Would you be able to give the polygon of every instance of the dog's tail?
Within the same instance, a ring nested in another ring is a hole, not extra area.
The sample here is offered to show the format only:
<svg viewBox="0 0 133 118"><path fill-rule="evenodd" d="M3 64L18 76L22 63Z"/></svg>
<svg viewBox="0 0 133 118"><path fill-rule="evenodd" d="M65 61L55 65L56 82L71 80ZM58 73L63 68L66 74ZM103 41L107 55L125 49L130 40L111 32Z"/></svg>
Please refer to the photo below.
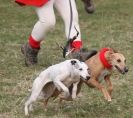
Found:
<svg viewBox="0 0 133 118"><path fill-rule="evenodd" d="M98 53L97 52L96 50L89 50L88 52L88 50L84 48L82 49L81 50L81 55L80 59L81 61L85 61Z"/></svg>

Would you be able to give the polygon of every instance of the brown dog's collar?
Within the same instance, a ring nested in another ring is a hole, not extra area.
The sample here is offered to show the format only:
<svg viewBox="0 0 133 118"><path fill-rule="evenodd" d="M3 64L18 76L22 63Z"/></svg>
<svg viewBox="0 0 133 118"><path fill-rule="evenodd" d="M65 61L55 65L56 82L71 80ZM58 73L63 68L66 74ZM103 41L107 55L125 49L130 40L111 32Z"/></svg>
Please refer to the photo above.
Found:
<svg viewBox="0 0 133 118"><path fill-rule="evenodd" d="M105 54L108 50L109 52L109 48L102 48L100 52L100 55L99 56L101 61L105 68L111 69L112 67L112 65L108 63L107 59L105 58Z"/></svg>

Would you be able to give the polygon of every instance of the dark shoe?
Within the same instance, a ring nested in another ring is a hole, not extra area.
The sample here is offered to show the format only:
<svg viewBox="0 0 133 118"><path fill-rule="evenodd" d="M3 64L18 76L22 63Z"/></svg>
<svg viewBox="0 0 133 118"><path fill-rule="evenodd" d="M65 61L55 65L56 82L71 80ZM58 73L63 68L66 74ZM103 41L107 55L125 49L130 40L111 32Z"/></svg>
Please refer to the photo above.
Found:
<svg viewBox="0 0 133 118"><path fill-rule="evenodd" d="M92 0L81 0L84 2L84 6L87 13L90 13L88 14L94 13L95 9L94 5Z"/></svg>
<svg viewBox="0 0 133 118"><path fill-rule="evenodd" d="M36 64L38 62L37 57L39 50L40 49L34 49L27 43L23 45L22 44L21 51L24 55L25 59L25 63L27 67L28 66Z"/></svg>

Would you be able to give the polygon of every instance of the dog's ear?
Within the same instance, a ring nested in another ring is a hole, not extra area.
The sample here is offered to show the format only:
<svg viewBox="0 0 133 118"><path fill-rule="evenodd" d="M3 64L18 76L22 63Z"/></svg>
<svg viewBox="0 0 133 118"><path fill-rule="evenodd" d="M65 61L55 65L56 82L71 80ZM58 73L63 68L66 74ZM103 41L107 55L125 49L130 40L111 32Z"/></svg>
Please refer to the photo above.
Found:
<svg viewBox="0 0 133 118"><path fill-rule="evenodd" d="M71 63L75 68L79 68L79 65L77 61L75 60L71 60Z"/></svg>
<svg viewBox="0 0 133 118"><path fill-rule="evenodd" d="M71 64L74 65L78 62L75 60L71 60Z"/></svg>
<svg viewBox="0 0 133 118"><path fill-rule="evenodd" d="M117 53L117 51L111 48L110 49L108 53L108 60L111 61L114 57L114 53Z"/></svg>
<svg viewBox="0 0 133 118"><path fill-rule="evenodd" d="M112 48L108 48L109 50L106 54L105 56L108 61L110 61L112 58L112 54L113 56L114 52Z"/></svg>
<svg viewBox="0 0 133 118"><path fill-rule="evenodd" d="M117 50L113 48L109 48L110 53L118 53L118 51Z"/></svg>
<svg viewBox="0 0 133 118"><path fill-rule="evenodd" d="M114 49L110 48L109 49L109 50L107 54L107 58L112 58L112 56L115 52L116 53Z"/></svg>

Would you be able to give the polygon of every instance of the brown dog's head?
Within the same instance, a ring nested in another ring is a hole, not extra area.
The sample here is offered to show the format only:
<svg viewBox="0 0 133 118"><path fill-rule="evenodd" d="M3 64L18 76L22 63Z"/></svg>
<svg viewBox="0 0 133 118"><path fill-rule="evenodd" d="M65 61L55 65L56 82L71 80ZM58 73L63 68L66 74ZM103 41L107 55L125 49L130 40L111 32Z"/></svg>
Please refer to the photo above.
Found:
<svg viewBox="0 0 133 118"><path fill-rule="evenodd" d="M123 54L117 52L113 52L111 53L110 54L110 62L114 69L116 69L122 74L124 74L128 72L128 68L126 66L126 60Z"/></svg>

